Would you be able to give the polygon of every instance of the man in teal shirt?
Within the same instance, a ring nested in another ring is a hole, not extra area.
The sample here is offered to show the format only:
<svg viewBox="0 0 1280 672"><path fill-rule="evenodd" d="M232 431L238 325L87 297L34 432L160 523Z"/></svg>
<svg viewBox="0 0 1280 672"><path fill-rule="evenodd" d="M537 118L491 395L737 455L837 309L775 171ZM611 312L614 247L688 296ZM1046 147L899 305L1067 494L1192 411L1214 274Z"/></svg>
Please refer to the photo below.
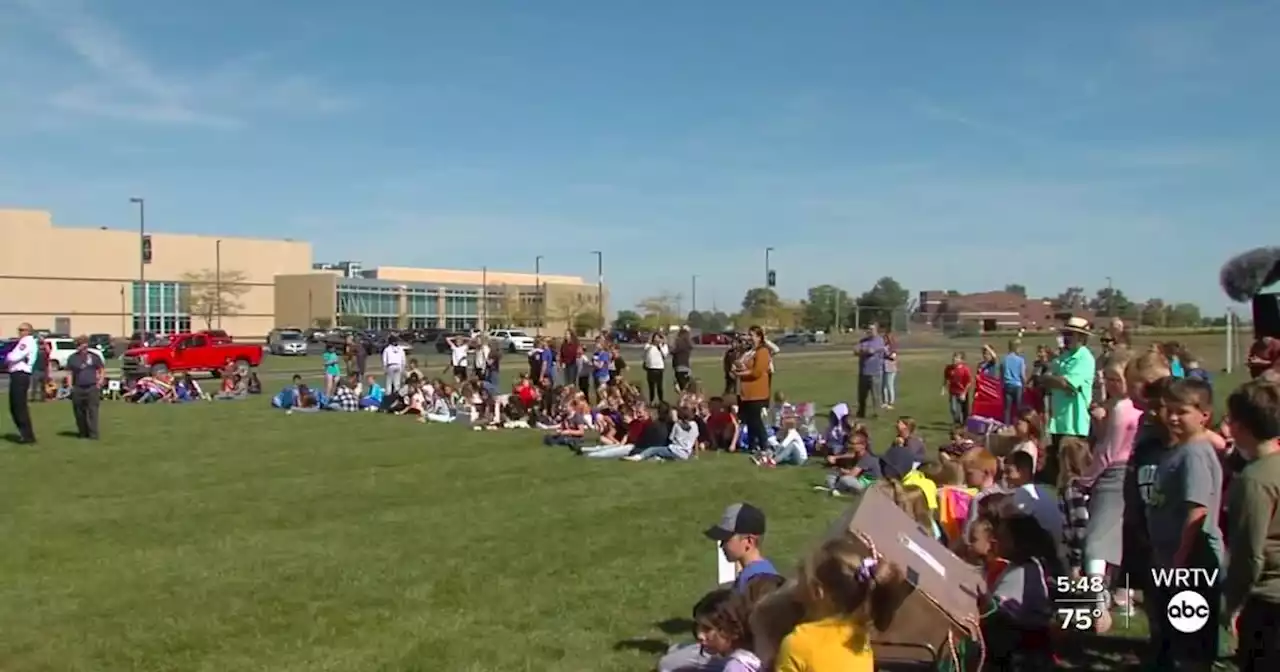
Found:
<svg viewBox="0 0 1280 672"><path fill-rule="evenodd" d="M1058 447L1063 437L1077 437L1087 440L1090 433L1090 408L1093 396L1093 384L1096 373L1095 357L1088 347L1088 341L1091 331L1087 319L1071 317L1060 331L1064 346L1058 356L1051 362L1050 373L1039 378L1040 387L1049 391L1049 416L1046 429L1051 438L1041 474L1042 479L1050 483L1056 483L1058 466Z"/></svg>

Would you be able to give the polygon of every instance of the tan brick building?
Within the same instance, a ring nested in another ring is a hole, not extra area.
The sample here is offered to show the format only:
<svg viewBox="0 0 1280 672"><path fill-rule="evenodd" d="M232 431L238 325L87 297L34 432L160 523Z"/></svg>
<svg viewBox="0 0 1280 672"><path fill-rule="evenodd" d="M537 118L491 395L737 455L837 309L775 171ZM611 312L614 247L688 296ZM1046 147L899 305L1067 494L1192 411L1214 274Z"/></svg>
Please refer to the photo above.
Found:
<svg viewBox="0 0 1280 672"><path fill-rule="evenodd" d="M0 249L0 338L13 335L19 322L68 334L105 333L121 337L143 329L160 333L214 327L247 339L262 338L274 327L335 324L356 315L371 328L416 327L464 328L506 325L532 327L555 333L599 310L597 285L573 276L456 270L383 267L353 272L357 267L314 264L310 242L147 232L152 259L140 269L143 245L140 230L55 226L50 212L0 209L0 233L7 242Z"/></svg>

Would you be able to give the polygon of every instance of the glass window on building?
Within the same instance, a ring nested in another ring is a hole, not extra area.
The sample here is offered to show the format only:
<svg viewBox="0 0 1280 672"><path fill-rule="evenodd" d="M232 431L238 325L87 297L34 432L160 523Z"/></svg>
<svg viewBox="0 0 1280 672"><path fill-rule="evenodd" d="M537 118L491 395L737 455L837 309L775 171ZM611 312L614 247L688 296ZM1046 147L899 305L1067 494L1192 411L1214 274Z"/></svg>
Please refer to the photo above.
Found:
<svg viewBox="0 0 1280 672"><path fill-rule="evenodd" d="M345 286L339 285L336 298L338 316L355 316L363 319L366 329L393 329L398 327L400 319L400 289L396 287L379 287Z"/></svg>
<svg viewBox="0 0 1280 672"><path fill-rule="evenodd" d="M437 314L437 295L434 290L418 289L409 289L406 293L407 312L411 320L418 318L435 318Z"/></svg>
<svg viewBox="0 0 1280 672"><path fill-rule="evenodd" d="M132 327L133 331L148 331L160 334L172 334L190 331L193 326L184 295L188 291L180 282L149 282L143 283L133 282L131 287L133 300Z"/></svg>

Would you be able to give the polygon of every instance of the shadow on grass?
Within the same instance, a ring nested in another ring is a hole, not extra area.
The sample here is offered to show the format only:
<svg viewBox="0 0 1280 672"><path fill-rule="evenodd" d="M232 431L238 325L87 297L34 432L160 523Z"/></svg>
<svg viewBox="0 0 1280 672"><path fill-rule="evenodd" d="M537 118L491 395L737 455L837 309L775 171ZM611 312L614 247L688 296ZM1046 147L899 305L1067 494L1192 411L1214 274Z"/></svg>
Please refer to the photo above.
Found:
<svg viewBox="0 0 1280 672"><path fill-rule="evenodd" d="M694 626L694 622L689 619L685 618L674 617L655 623L655 626L664 633L670 635L689 635L693 630Z"/></svg>
<svg viewBox="0 0 1280 672"><path fill-rule="evenodd" d="M613 646L614 651L633 651L656 656L666 654L670 648L670 644L666 641L648 638L635 638L618 641Z"/></svg>

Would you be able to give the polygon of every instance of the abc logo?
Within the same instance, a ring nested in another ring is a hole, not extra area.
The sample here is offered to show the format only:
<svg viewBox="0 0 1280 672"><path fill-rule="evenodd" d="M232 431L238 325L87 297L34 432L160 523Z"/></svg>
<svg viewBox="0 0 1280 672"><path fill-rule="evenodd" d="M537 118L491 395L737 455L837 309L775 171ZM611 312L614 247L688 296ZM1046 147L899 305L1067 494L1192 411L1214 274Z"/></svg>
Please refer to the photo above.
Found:
<svg viewBox="0 0 1280 672"><path fill-rule="evenodd" d="M1198 593L1191 591L1182 591L1173 596L1168 604L1166 612L1169 623L1176 630L1183 633L1194 633L1205 627L1208 622L1210 614L1210 608L1205 598Z"/></svg>

